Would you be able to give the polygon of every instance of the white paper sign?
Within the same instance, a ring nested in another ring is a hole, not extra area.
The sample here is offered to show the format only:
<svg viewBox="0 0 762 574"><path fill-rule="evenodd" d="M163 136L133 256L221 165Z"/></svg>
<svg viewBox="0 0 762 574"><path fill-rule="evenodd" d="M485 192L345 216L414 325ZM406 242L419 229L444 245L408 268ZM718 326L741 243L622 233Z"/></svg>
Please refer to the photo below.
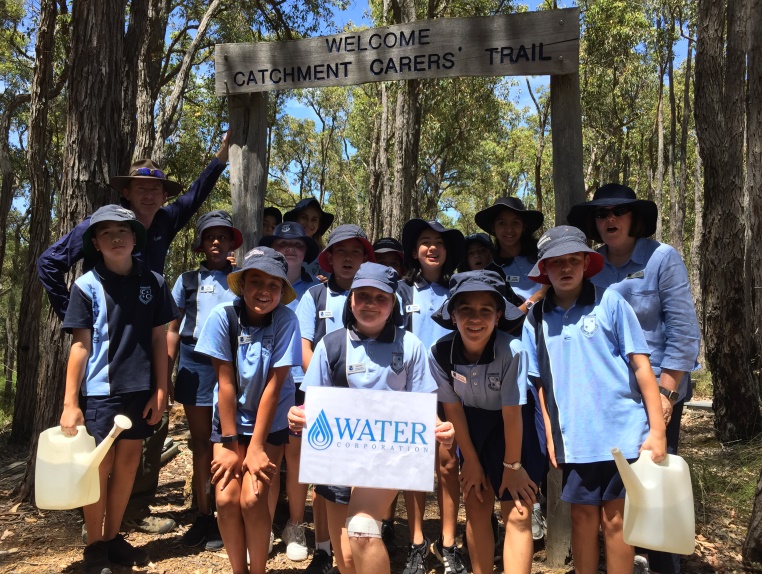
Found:
<svg viewBox="0 0 762 574"><path fill-rule="evenodd" d="M436 403L436 393L414 393L328 387L307 387L305 403L307 427L303 430L299 482L304 483L344 486L357 486L399 490L432 491L434 486Z"/></svg>

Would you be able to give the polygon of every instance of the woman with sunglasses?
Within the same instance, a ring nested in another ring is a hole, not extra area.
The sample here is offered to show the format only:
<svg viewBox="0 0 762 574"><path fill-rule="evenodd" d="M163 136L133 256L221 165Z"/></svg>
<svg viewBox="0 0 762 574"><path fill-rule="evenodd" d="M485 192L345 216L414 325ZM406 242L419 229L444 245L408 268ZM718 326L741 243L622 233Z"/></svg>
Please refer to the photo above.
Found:
<svg viewBox="0 0 762 574"><path fill-rule="evenodd" d="M650 348L650 361L659 383L669 453L677 454L680 422L685 401L691 398L690 372L696 368L700 341L700 333L689 285L687 269L679 253L669 245L649 238L656 232L658 210L655 202L637 199L635 192L627 186L610 183L597 189L592 200L572 207L567 219L569 223L585 232L588 238L604 244L597 250L604 258L604 269L590 280L598 286L615 289L628 301L635 311ZM637 555L634 573L649 572L663 574L680 573L679 555L648 551L648 567L643 557Z"/></svg>

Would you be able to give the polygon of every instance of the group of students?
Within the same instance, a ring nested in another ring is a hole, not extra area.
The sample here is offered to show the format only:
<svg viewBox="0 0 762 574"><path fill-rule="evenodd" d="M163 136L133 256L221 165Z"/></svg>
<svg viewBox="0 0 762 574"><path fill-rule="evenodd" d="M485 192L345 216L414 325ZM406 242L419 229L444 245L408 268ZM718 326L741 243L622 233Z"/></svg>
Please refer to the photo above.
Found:
<svg viewBox="0 0 762 574"><path fill-rule="evenodd" d="M281 535L289 559L308 559L303 523L308 486L297 482L306 386L329 386L438 394L436 466L441 536L431 544L422 533L426 493L405 492L410 541L404 574L423 574L430 550L454 574L467 572L455 538L461 494L466 510L466 540L473 573L492 572L495 557L494 502L498 498L505 527L504 570L529 574L540 519L538 493L548 464L563 466L563 499L571 503L574 564L577 573L597 572L599 528L604 532L608 572L647 571L642 558L622 540L624 488L609 451L617 446L629 460L648 448L657 462L676 450L683 402L690 394L689 374L696 366L699 337L685 266L675 250L648 238L655 231L656 207L623 185L609 184L597 190L592 201L573 207L568 226L553 227L536 239L544 217L515 198L503 197L476 215L476 223L484 232L467 237L434 221L412 219L404 225L401 240L382 238L372 245L363 230L352 223L338 226L323 240L334 218L310 197L282 216L274 207L265 209L262 238L236 267L227 258L243 241L229 214L219 210L199 216L194 250L205 257L198 269L181 274L171 292L161 276L135 257L146 248L146 229L128 208L105 206L92 215L82 237L84 251L97 253L95 267L75 281L63 326L73 333L61 427L70 434L82 423L100 442L117 412L129 415L135 425L123 433L101 466L101 500L83 510L89 538L83 558L86 572L109 574L111 564L146 564L146 550L132 547L118 532L140 456L140 439L149 437L170 395L185 408L193 449L193 481L199 515L181 539L184 545L226 550L233 572L264 572L273 541L272 519L278 497L281 463L285 457L289 519ZM397 491L315 484L312 503L316 545L307 573L326 574L335 563L341 574L390 572L386 543L391 542ZM678 557L649 553L652 572L679 572ZM587 246L590 238L604 244L595 252Z"/></svg>

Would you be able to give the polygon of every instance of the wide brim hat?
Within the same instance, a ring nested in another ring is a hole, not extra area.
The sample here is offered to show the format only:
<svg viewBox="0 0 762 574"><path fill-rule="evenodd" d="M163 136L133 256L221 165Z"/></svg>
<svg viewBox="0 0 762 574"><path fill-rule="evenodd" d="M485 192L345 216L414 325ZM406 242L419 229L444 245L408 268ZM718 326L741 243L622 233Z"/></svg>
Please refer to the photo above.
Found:
<svg viewBox="0 0 762 574"><path fill-rule="evenodd" d="M275 278L282 279L283 285L280 304L286 305L298 298L287 277L288 265L284 255L266 246L261 246L253 249L248 252L242 267L238 270L227 275L227 282L230 289L237 297L242 297L244 276L247 271L255 269Z"/></svg>
<svg viewBox="0 0 762 574"><path fill-rule="evenodd" d="M506 300L505 278L496 272L491 270L464 271L453 276L450 281L450 292L448 297L437 311L432 315L432 319L441 326L450 330L455 330L456 328L452 321L453 308L459 296L465 293L474 292L486 292L494 295L500 309L502 313L497 326L499 330L510 332L514 330L518 323L523 322L524 314L513 304Z"/></svg>
<svg viewBox="0 0 762 574"><path fill-rule="evenodd" d="M610 183L602 186L596 190L591 201L578 204L572 207L567 217L567 222L571 225L580 229L587 234L589 234L588 226L590 222L592 213L596 208L601 207L623 205L630 205L634 211L638 212L639 217L643 225L643 236L648 237L656 232L658 216L658 207L654 201L638 199L634 190L627 186L614 183Z"/></svg>
<svg viewBox="0 0 762 574"><path fill-rule="evenodd" d="M283 221L297 221L299 213L309 207L313 207L320 212L320 221L316 235L323 235L328 229L334 221L334 215L323 210L318 200L314 198L306 198L299 201L293 209L286 212L283 216Z"/></svg>
<svg viewBox="0 0 762 574"><path fill-rule="evenodd" d="M272 235L266 236L260 239L259 244L261 246L271 247L274 242L279 239L297 239L303 241L306 246L306 250L304 260L306 262L312 262L317 258L320 250L316 242L306 234L302 225L296 222L288 221L278 224L275 228Z"/></svg>
<svg viewBox="0 0 762 574"><path fill-rule="evenodd" d="M318 263L321 268L329 273L333 273L333 267L328 260L328 255L333 247L340 242L352 239L359 240L365 250L368 261L375 263L375 254L372 246L365 233L359 226L352 224L344 224L333 230L329 236L328 243L318 257Z"/></svg>
<svg viewBox="0 0 762 574"><path fill-rule="evenodd" d="M538 283L549 285L551 281L545 273L541 271L541 262L549 258L562 256L574 253L583 252L590 256L589 264L583 275L587 280L602 270L604 263L604 259L602 255L588 247L584 233L576 227L568 226L557 226L546 231L538 242L538 260L528 275L529 278Z"/></svg>
<svg viewBox="0 0 762 574"><path fill-rule="evenodd" d="M541 211L527 209L521 200L515 197L499 197L493 205L478 212L475 216L475 222L480 228L489 234L494 234L494 221L501 212L507 209L513 211L521 216L524 223L525 233L531 234L538 230L542 225L544 221L544 217Z"/></svg>
<svg viewBox="0 0 762 574"><path fill-rule="evenodd" d="M409 268L412 266L414 259L413 255L416 249L416 244L421 233L426 229L430 229L439 233L443 236L447 252L446 259L453 261L453 268L458 265L465 255L465 240L463 235L458 229L447 229L438 222L434 220L428 221L422 219L414 218L405 223L402 233L402 243L404 254L404 266Z"/></svg>
<svg viewBox="0 0 762 574"><path fill-rule="evenodd" d="M241 231L234 226L230 214L223 210L216 210L202 215L198 218L196 229L196 235L192 247L193 251L199 253L203 251L202 244L202 235L205 230L212 227L223 227L231 230L233 236L233 240L230 249L235 250L243 244L243 239Z"/></svg>
<svg viewBox="0 0 762 574"><path fill-rule="evenodd" d="M135 162L131 165L127 176L117 176L110 178L109 184L112 188L121 193L126 186L133 180L140 179L160 181L163 185L168 198L173 197L182 193L183 189L179 183L172 180L167 179L165 172L150 159L142 159Z"/></svg>
<svg viewBox="0 0 762 574"><path fill-rule="evenodd" d="M92 240L95 227L98 223L109 221L124 222L128 223L135 234L135 245L132 251L133 254L140 252L146 246L147 236L144 226L137 219L134 213L130 210L119 205L109 204L98 209L90 218L90 224L82 236L83 250L85 257L94 258L98 253L93 244Z"/></svg>

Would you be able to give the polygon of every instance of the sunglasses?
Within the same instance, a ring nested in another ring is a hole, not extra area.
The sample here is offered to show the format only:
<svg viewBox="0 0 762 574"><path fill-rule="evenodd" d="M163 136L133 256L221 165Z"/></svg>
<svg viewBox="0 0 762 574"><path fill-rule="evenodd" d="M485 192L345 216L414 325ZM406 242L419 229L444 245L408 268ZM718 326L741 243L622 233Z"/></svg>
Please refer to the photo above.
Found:
<svg viewBox="0 0 762 574"><path fill-rule="evenodd" d="M158 169L153 169L145 167L140 167L142 168L138 168L134 171L134 175L139 176L148 176L155 177L161 179L166 179L166 174L162 171Z"/></svg>
<svg viewBox="0 0 762 574"><path fill-rule="evenodd" d="M596 208L593 216L597 219L605 219L612 215L619 217L631 212L632 208L628 205L620 205L614 207L610 209L602 207Z"/></svg>

